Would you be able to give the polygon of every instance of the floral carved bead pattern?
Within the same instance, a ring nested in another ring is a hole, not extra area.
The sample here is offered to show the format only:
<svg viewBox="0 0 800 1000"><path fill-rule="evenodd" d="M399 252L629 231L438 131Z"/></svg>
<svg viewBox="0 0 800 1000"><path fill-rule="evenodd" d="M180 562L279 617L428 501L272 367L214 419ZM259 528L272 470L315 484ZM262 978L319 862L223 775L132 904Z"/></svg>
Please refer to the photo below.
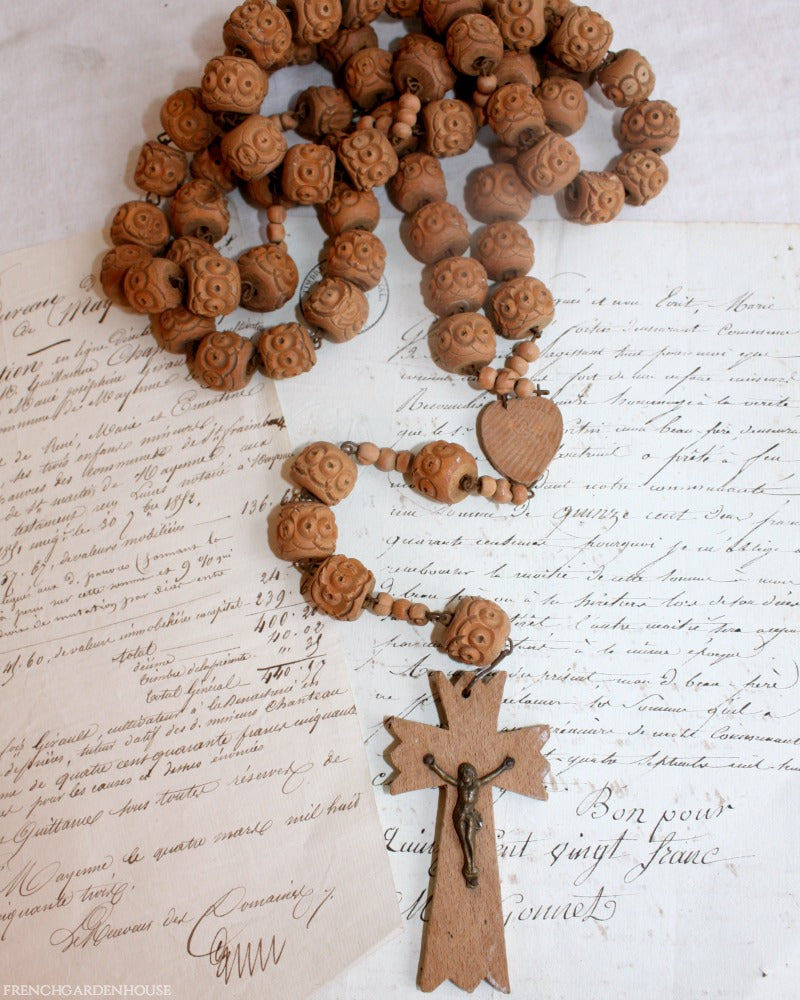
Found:
<svg viewBox="0 0 800 1000"><path fill-rule="evenodd" d="M224 196L216 185L206 180L195 179L188 182L178 189L170 207L170 216L173 232L176 236L192 236L214 244L227 233L230 217Z"/></svg>
<svg viewBox="0 0 800 1000"><path fill-rule="evenodd" d="M605 96L618 107L628 107L635 103L647 100L655 86L655 76L648 60L636 50L626 49L616 54L614 58L597 72L597 80Z"/></svg>
<svg viewBox="0 0 800 1000"><path fill-rule="evenodd" d="M343 278L365 291L369 290L377 286L383 274L386 260L386 250L380 239L370 232L356 229L346 231L333 239L327 255L326 272L327 276Z"/></svg>
<svg viewBox="0 0 800 1000"><path fill-rule="evenodd" d="M365 128L346 137L339 145L338 156L353 184L359 190L366 191L386 183L398 170L398 157L386 136L375 128Z"/></svg>
<svg viewBox="0 0 800 1000"><path fill-rule="evenodd" d="M161 120L162 126L176 146L186 152L196 152L207 147L220 132L210 112L203 107L201 89L192 87L179 90L172 94L164 103L161 109Z"/></svg>
<svg viewBox="0 0 800 1000"><path fill-rule="evenodd" d="M287 146L283 131L272 119L259 115L252 115L225 135L221 144L221 151L225 161L235 175L246 181L258 180L280 165L286 154Z"/></svg>
<svg viewBox="0 0 800 1000"><path fill-rule="evenodd" d="M477 480L477 465L475 459L460 445L442 441L437 441L425 445L414 457L409 472L412 486L421 493L431 499L448 504L459 502L468 495L465 485L467 480Z"/></svg>
<svg viewBox="0 0 800 1000"><path fill-rule="evenodd" d="M506 282L495 295L492 301L492 310L497 332L508 339L521 339L539 331L554 319L554 303L552 295L545 285L539 280L529 276L522 276Z"/></svg>
<svg viewBox="0 0 800 1000"><path fill-rule="evenodd" d="M117 305L127 305L127 301L124 291L124 277L129 268L135 264L145 263L153 257L151 251L144 247L130 243L124 243L113 248L104 255L101 266L100 278L101 286L106 296Z"/></svg>
<svg viewBox="0 0 800 1000"><path fill-rule="evenodd" d="M218 255L209 254L189 261L184 265L187 281L186 304L190 311L202 316L215 317L229 314L237 307L241 293L241 282L236 262Z"/></svg>
<svg viewBox="0 0 800 1000"><path fill-rule="evenodd" d="M221 331L209 334L201 340L193 358L187 358L190 369L195 379L207 388L219 391L236 391L246 386L252 374L254 347L251 341L233 332Z"/></svg>
<svg viewBox="0 0 800 1000"><path fill-rule="evenodd" d="M337 539L337 527L333 511L325 504L309 502L284 503L279 509L276 531L276 546L279 557L289 561L325 558L335 552Z"/></svg>
<svg viewBox="0 0 800 1000"><path fill-rule="evenodd" d="M232 112L242 114L251 114L257 112L268 91L268 76L252 59L233 56L218 56L209 61L205 68L201 86L202 100L205 107L212 112Z"/></svg>
<svg viewBox="0 0 800 1000"><path fill-rule="evenodd" d="M324 203L329 199L332 193L336 160L335 153L326 146L310 143L300 143L289 148L284 158L281 179L282 190L287 199L300 204L311 205Z"/></svg>
<svg viewBox="0 0 800 1000"><path fill-rule="evenodd" d="M531 270L534 260L534 248L533 243L524 227L513 221L500 221L487 226L478 233L475 249L476 255L485 268L489 278L495 281L505 281L525 275Z"/></svg>
<svg viewBox="0 0 800 1000"><path fill-rule="evenodd" d="M183 152L151 139L144 144L140 152L134 175L134 181L138 187L147 192L164 197L172 196L186 178L188 170L187 158Z"/></svg>
<svg viewBox="0 0 800 1000"><path fill-rule="evenodd" d="M416 94L423 101L440 100L455 84L456 76L447 58L445 47L440 43L425 35L413 33L402 38L394 54L392 69L393 78L398 92L406 92Z"/></svg>
<svg viewBox="0 0 800 1000"><path fill-rule="evenodd" d="M676 109L666 101L659 100L641 102L633 105L624 112L620 124L620 134L621 144L624 149L649 149L661 155L672 149L677 142L680 124Z"/></svg>
<svg viewBox="0 0 800 1000"><path fill-rule="evenodd" d="M307 330L299 323L286 323L264 329L260 334L257 346L265 373L271 379L280 379L291 378L310 370L316 362L316 356L313 344Z"/></svg>
<svg viewBox="0 0 800 1000"><path fill-rule="evenodd" d="M181 305L150 316L150 327L152 335L160 347L170 353L178 354L184 353L191 344L198 341L215 330L214 318L197 316Z"/></svg>
<svg viewBox="0 0 800 1000"><path fill-rule="evenodd" d="M474 312L482 307L488 295L488 277L482 264L477 259L458 256L443 258L432 266L429 273L426 291L426 304L433 313L441 317L461 312Z"/></svg>
<svg viewBox="0 0 800 1000"><path fill-rule="evenodd" d="M546 33L544 0L497 0L494 11L494 17L506 47L510 49L526 52L541 43Z"/></svg>
<svg viewBox="0 0 800 1000"><path fill-rule="evenodd" d="M497 163L481 169L470 178L465 195L469 211L479 222L490 223L507 220L518 221L525 217L530 209L531 195L521 180L512 164L504 163Z"/></svg>
<svg viewBox="0 0 800 1000"><path fill-rule="evenodd" d="M462 375L474 374L484 365L488 364L494 359L496 352L496 341L494 329L486 317L474 312L463 312L442 318L433 324L429 336L430 347L434 361L445 370Z"/></svg>
<svg viewBox="0 0 800 1000"><path fill-rule="evenodd" d="M564 189L577 175L580 169L580 161L576 150L568 140L556 132L550 132L529 149L519 152L515 162L516 170L523 182L530 190L540 194L550 195Z"/></svg>
<svg viewBox="0 0 800 1000"><path fill-rule="evenodd" d="M469 246L469 234L465 218L455 206L443 201L425 204L415 211L409 220L408 231L409 249L416 259L425 264L431 264L446 256L458 256L464 253Z"/></svg>
<svg viewBox="0 0 800 1000"><path fill-rule="evenodd" d="M124 244L136 244L155 254L164 248L169 240L169 224L163 212L157 206L141 201L131 201L120 206L113 219L110 232L112 243L118 246Z"/></svg>
<svg viewBox="0 0 800 1000"><path fill-rule="evenodd" d="M434 156L441 157L460 155L472 147L476 137L476 127L475 118L469 105L457 99L445 98L428 103L423 107L422 112L425 134L425 151Z"/></svg>
<svg viewBox="0 0 800 1000"><path fill-rule="evenodd" d="M157 314L180 305L185 283L183 272L177 264L165 258L151 258L144 262L132 265L125 274L123 286L126 299L131 308L140 313Z"/></svg>
<svg viewBox="0 0 800 1000"><path fill-rule="evenodd" d="M281 308L295 293L299 278L296 266L285 244L262 244L244 252L238 259L238 265L241 281L241 305L250 310L268 312Z"/></svg>
<svg viewBox="0 0 800 1000"><path fill-rule="evenodd" d="M340 0L281 0L280 6L287 14L293 29L294 41L310 45L315 45L333 36L340 26L342 17L342 8Z"/></svg>
<svg viewBox="0 0 800 1000"><path fill-rule="evenodd" d="M478 597L465 597L459 602L450 624L447 628L443 640L445 652L456 661L475 666L488 666L496 660L506 643L510 632L510 621L506 613L494 602Z"/></svg>
<svg viewBox="0 0 800 1000"><path fill-rule="evenodd" d="M353 284L340 278L326 277L316 284L302 301L303 314L308 323L322 331L334 342L344 342L351 339L361 332L368 317L369 305L363 292Z"/></svg>
<svg viewBox="0 0 800 1000"><path fill-rule="evenodd" d="M372 190L358 191L343 182L339 182L334 184L332 196L319 210L320 224L327 235L332 237L350 229L374 230L379 222L380 214L380 205Z"/></svg>
<svg viewBox="0 0 800 1000"><path fill-rule="evenodd" d="M250 0L233 10L223 29L223 41L231 54L248 56L265 71L288 62L290 56L292 41L291 26L285 14L274 4L265 0Z"/></svg>
<svg viewBox="0 0 800 1000"><path fill-rule="evenodd" d="M543 110L539 101L525 84L511 83L498 88L492 95L487 105L487 120L489 125L504 145L525 149L531 146L546 133L547 129Z"/></svg>
<svg viewBox="0 0 800 1000"><path fill-rule="evenodd" d="M536 95L542 107L548 126L563 135L568 136L576 132L584 125L588 112L588 106L583 88L578 81L567 77L554 76L546 79L536 91Z"/></svg>
<svg viewBox="0 0 800 1000"><path fill-rule="evenodd" d="M643 149L635 149L622 154L613 170L621 180L625 189L627 203L639 206L645 204L661 192L668 180L668 168L659 155L651 150Z"/></svg>
<svg viewBox="0 0 800 1000"><path fill-rule="evenodd" d="M333 555L324 561L313 574L305 579L301 587L306 598L322 612L338 620L347 621L355 620L361 614L366 597L371 593L374 586L374 576L360 561L340 555Z"/></svg>
<svg viewBox="0 0 800 1000"><path fill-rule="evenodd" d="M614 173L607 171L595 172L581 171L565 190L564 201L565 209L570 217L584 224L607 223L617 216L623 205L625 198L625 189L621 179Z"/></svg>
<svg viewBox="0 0 800 1000"><path fill-rule="evenodd" d="M291 477L297 486L306 490L323 503L334 505L349 495L355 484L357 477L357 467L355 462L337 446L328 442L315 442L307 447L295 458L291 470Z"/></svg>
<svg viewBox="0 0 800 1000"><path fill-rule="evenodd" d="M565 67L575 72L584 73L597 69L603 61L613 38L613 30L610 24L598 13L585 6L573 6L567 10L560 24L555 30L551 38L550 47L551 54Z"/></svg>
<svg viewBox="0 0 800 1000"><path fill-rule="evenodd" d="M395 204L403 213L410 213L428 202L444 201L447 196L445 177L439 159L426 153L412 152L402 157L397 171L389 183L389 192Z"/></svg>
<svg viewBox="0 0 800 1000"><path fill-rule="evenodd" d="M376 46L359 50L348 59L344 69L344 84L351 99L363 109L370 110L380 103L393 97L395 92L392 76L392 55L387 51Z"/></svg>

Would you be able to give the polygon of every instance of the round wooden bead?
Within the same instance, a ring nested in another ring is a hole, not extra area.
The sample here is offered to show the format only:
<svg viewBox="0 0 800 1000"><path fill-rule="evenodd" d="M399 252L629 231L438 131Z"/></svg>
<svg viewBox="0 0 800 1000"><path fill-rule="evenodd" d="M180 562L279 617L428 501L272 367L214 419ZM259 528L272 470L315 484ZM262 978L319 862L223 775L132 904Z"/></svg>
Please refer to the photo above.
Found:
<svg viewBox="0 0 800 1000"><path fill-rule="evenodd" d="M286 154L287 146L283 131L273 118L256 115L251 115L225 135L221 143L221 151L225 161L235 175L246 181L252 181L263 177L279 165Z"/></svg>
<svg viewBox="0 0 800 1000"><path fill-rule="evenodd" d="M290 562L314 559L325 559L335 552L338 533L334 512L325 504L305 501L284 503L279 507L275 533L276 553L279 557Z"/></svg>
<svg viewBox="0 0 800 1000"><path fill-rule="evenodd" d="M302 306L303 315L310 324L324 332L333 342L342 342L352 339L362 330L368 315L368 302L363 292L351 283L339 278L322 278L303 299Z"/></svg>
<svg viewBox="0 0 800 1000"><path fill-rule="evenodd" d="M483 6L483 0L422 0L421 7L424 19L437 35L445 35L450 24L459 16L470 13L480 13Z"/></svg>
<svg viewBox="0 0 800 1000"><path fill-rule="evenodd" d="M365 291L376 287L383 275L386 259L386 250L379 238L365 230L349 230L333 238L327 255L326 276L343 278Z"/></svg>
<svg viewBox="0 0 800 1000"><path fill-rule="evenodd" d="M194 378L207 388L219 391L236 391L245 387L248 383L254 370L253 359L254 347L251 341L235 333L226 331L217 331L209 334L201 340L193 357L188 357L189 368Z"/></svg>
<svg viewBox="0 0 800 1000"><path fill-rule="evenodd" d="M425 604L419 603L412 603L407 612L407 620L412 624L418 626L423 626L429 623L429 618L430 610Z"/></svg>
<svg viewBox="0 0 800 1000"><path fill-rule="evenodd" d="M241 282L241 305L249 310L265 312L277 310L286 303L295 293L299 278L296 266L285 245L270 244L257 246L246 251L240 256L237 263Z"/></svg>
<svg viewBox="0 0 800 1000"><path fill-rule="evenodd" d="M258 111L268 91L267 74L252 59L226 55L212 58L206 65L201 85L202 102L210 112L232 112L249 115Z"/></svg>
<svg viewBox="0 0 800 1000"><path fill-rule="evenodd" d="M578 131L585 122L588 112L588 106L583 88L577 81L565 76L555 76L546 78L535 93L542 107L548 126L562 135L568 136Z"/></svg>
<svg viewBox="0 0 800 1000"><path fill-rule="evenodd" d="M404 475L407 473L410 468L414 456L412 452L407 450L402 450L396 453L395 462L395 470Z"/></svg>
<svg viewBox="0 0 800 1000"><path fill-rule="evenodd" d="M281 6L289 18L293 31L293 36L296 41L314 45L334 35L341 25L342 9L340 0L281 0Z"/></svg>
<svg viewBox="0 0 800 1000"><path fill-rule="evenodd" d="M146 261L131 265L126 272L123 281L123 288L126 300L132 309L140 313L157 314L181 304L185 282L183 272L179 265L165 258L152 257Z"/></svg>
<svg viewBox="0 0 800 1000"><path fill-rule="evenodd" d="M595 172L581 171L565 190L564 199L565 208L569 217L584 224L595 224L606 223L614 219L621 209L625 200L625 190L621 178L609 171Z"/></svg>
<svg viewBox="0 0 800 1000"><path fill-rule="evenodd" d="M307 205L320 204L326 202L332 194L336 157L334 152L326 146L310 143L300 143L289 147L283 162L281 184L284 196L294 202Z"/></svg>
<svg viewBox="0 0 800 1000"><path fill-rule="evenodd" d="M356 458L358 464L370 466L376 463L380 455L380 448L372 442L363 442L358 447Z"/></svg>
<svg viewBox="0 0 800 1000"><path fill-rule="evenodd" d="M150 331L161 349L174 354L184 353L190 345L200 340L215 329L215 322L213 318L199 316L191 312L182 304L150 317Z"/></svg>
<svg viewBox="0 0 800 1000"><path fill-rule="evenodd" d="M401 39L394 54L392 69L393 79L398 92L417 95L423 103L441 99L454 86L456 78L447 56L444 45L432 38L418 33L410 33Z"/></svg>
<svg viewBox="0 0 800 1000"><path fill-rule="evenodd" d="M508 83L521 83L532 89L540 84L540 74L534 58L528 52L506 51L495 69L494 75L497 82L496 89Z"/></svg>
<svg viewBox="0 0 800 1000"><path fill-rule="evenodd" d="M227 233L230 218L224 194L210 181L193 179L178 189L172 201L170 209L170 219L173 232L178 236L193 236L214 244Z"/></svg>
<svg viewBox="0 0 800 1000"><path fill-rule="evenodd" d="M532 147L519 152L515 162L515 168L522 181L530 190L542 195L551 195L565 188L577 175L580 169L580 162L577 152L568 140L556 132L549 132Z"/></svg>
<svg viewBox="0 0 800 1000"><path fill-rule="evenodd" d="M496 369L487 365L478 372L478 387L485 391L493 391L498 377L498 373Z"/></svg>
<svg viewBox="0 0 800 1000"><path fill-rule="evenodd" d="M487 122L503 144L525 149L531 146L546 133L547 129L543 111L540 103L527 85L515 83L510 83L498 88L491 97L487 106Z"/></svg>
<svg viewBox="0 0 800 1000"><path fill-rule="evenodd" d="M183 88L170 95L162 106L160 116L162 127L175 145L186 152L196 152L208 146L221 131L209 111L203 106L200 88Z"/></svg>
<svg viewBox="0 0 800 1000"><path fill-rule="evenodd" d="M338 156L354 187L363 191L385 184L398 168L398 158L390 142L385 135L375 128L367 128L355 132L345 138L338 146Z"/></svg>
<svg viewBox="0 0 800 1000"><path fill-rule="evenodd" d="M530 208L531 194L522 182L512 164L496 163L483 168L472 174L468 181L465 196L466 203L471 215L480 222L489 223L507 220L518 221L526 216Z"/></svg>
<svg viewBox="0 0 800 1000"><path fill-rule="evenodd" d="M497 487L493 496L494 503L509 503L512 499L512 488L510 482L505 479L497 479Z"/></svg>
<svg viewBox="0 0 800 1000"><path fill-rule="evenodd" d="M298 96L295 106L295 111L298 121L295 131L305 139L318 140L327 134L345 131L353 120L353 105L347 93L342 89L329 86L314 86L306 89Z"/></svg>
<svg viewBox="0 0 800 1000"><path fill-rule="evenodd" d="M353 54L363 48L378 47L378 39L374 29L369 23L356 28L343 28L327 39L320 42L318 48L319 61L325 68L334 73L338 73Z"/></svg>
<svg viewBox="0 0 800 1000"><path fill-rule="evenodd" d="M435 441L424 446L414 457L409 472L412 486L421 493L431 499L450 504L463 500L468 494L464 487L465 480L477 479L477 465L475 459L460 445L443 441Z"/></svg>
<svg viewBox="0 0 800 1000"><path fill-rule="evenodd" d="M521 377L516 382L514 386L514 392L517 397L522 398L529 398L533 396L535 391L533 383L529 378Z"/></svg>
<svg viewBox="0 0 800 1000"><path fill-rule="evenodd" d="M126 273L131 266L145 263L152 258L152 253L146 248L136 244L125 243L114 247L105 254L102 260L100 274L100 282L105 295L115 304L123 306L128 305L124 290L124 278Z"/></svg>
<svg viewBox="0 0 800 1000"><path fill-rule="evenodd" d="M494 391L499 395L509 395L513 392L517 378L517 374L508 368L503 368L498 371L494 387Z"/></svg>
<svg viewBox="0 0 800 1000"><path fill-rule="evenodd" d="M389 593L383 591L375 595L374 599L370 605L370 610L378 616L383 617L390 615L394 600Z"/></svg>
<svg viewBox="0 0 800 1000"><path fill-rule="evenodd" d="M183 152L155 140L150 140L144 144L140 152L134 174L134 182L143 191L165 197L171 196L184 181L188 170L187 158Z"/></svg>
<svg viewBox="0 0 800 1000"><path fill-rule="evenodd" d="M647 59L634 49L624 49L619 52L597 72L596 78L605 96L618 107L628 107L635 103L646 100L653 91L655 84L655 75Z"/></svg>
<svg viewBox="0 0 800 1000"><path fill-rule="evenodd" d="M540 356L540 348L534 339L527 341L522 341L515 344L513 350L514 354L522 359L527 363L531 363L537 360Z"/></svg>
<svg viewBox="0 0 800 1000"><path fill-rule="evenodd" d="M442 317L460 313L474 312L482 307L488 295L488 282L486 270L477 259L460 256L443 258L432 265L427 280L425 302L429 309L438 316Z"/></svg>
<svg viewBox="0 0 800 1000"><path fill-rule="evenodd" d="M479 478L478 485L478 489L480 496L489 499L493 497L497 489L497 480L493 477L484 475Z"/></svg>
<svg viewBox="0 0 800 1000"><path fill-rule="evenodd" d="M430 102L422 108L422 116L425 135L425 151L434 156L443 157L455 156L465 152L474 144L476 136L476 123L471 109L466 103L457 99L444 98Z"/></svg>
<svg viewBox="0 0 800 1000"><path fill-rule="evenodd" d="M301 585L301 589L306 599L322 612L338 620L351 621L359 617L362 612L366 598L371 593L375 582L373 574L357 560L340 555L333 555L324 561Z"/></svg>
<svg viewBox="0 0 800 1000"><path fill-rule="evenodd" d="M466 220L459 210L452 204L443 201L429 203L418 208L410 217L408 228L408 238L409 250L416 259L426 264L431 264L447 256L461 256L469 246L469 235Z"/></svg>
<svg viewBox="0 0 800 1000"><path fill-rule="evenodd" d="M490 224L480 231L476 240L475 251L477 257L483 265L490 279L494 281L504 281L527 274L533 266L534 258L534 249L533 242L524 228L518 223L510 221L501 221Z"/></svg>
<svg viewBox="0 0 800 1000"><path fill-rule="evenodd" d="M336 182L329 200L318 209L320 223L327 236L334 237L340 233L353 229L372 231L377 225L380 215L380 205L372 190L363 191L355 190L349 185L343 182Z"/></svg>
<svg viewBox="0 0 800 1000"><path fill-rule="evenodd" d="M220 255L218 250L206 240L191 236L181 236L173 241L166 254L167 258L182 266L189 260L197 257L212 254Z"/></svg>
<svg viewBox="0 0 800 1000"><path fill-rule="evenodd" d="M492 361L496 353L496 341L494 329L486 317L474 312L463 312L444 317L433 324L429 336L430 349L434 362L447 371L462 375L473 375L483 366Z"/></svg>
<svg viewBox="0 0 800 1000"><path fill-rule="evenodd" d="M378 470L385 472L395 471L396 453L392 448L381 448L375 465Z"/></svg>
<svg viewBox="0 0 800 1000"><path fill-rule="evenodd" d="M262 330L257 343L257 348L265 374L272 379L282 379L291 378L310 370L316 362L316 354L309 333L301 324L292 322L275 326Z"/></svg>
<svg viewBox="0 0 800 1000"><path fill-rule="evenodd" d="M620 143L623 149L648 149L661 155L672 149L676 143L679 135L680 122L675 108L666 101L657 100L638 103L633 105L624 112L620 124Z"/></svg>
<svg viewBox="0 0 800 1000"><path fill-rule="evenodd" d="M527 487L522 484L516 483L511 486L511 501L514 505L519 506L527 502L530 497Z"/></svg>
<svg viewBox="0 0 800 1000"><path fill-rule="evenodd" d="M465 597L460 600L446 629L442 642L444 650L453 660L473 666L488 666L495 662L505 646L510 633L511 624L507 614L495 602L479 597Z"/></svg>
<svg viewBox="0 0 800 1000"><path fill-rule="evenodd" d="M515 340L527 337L543 328L552 321L554 314L554 305L552 294L542 282L530 276L522 276L504 283L494 296L492 303L492 309L497 332L506 338Z"/></svg>
<svg viewBox="0 0 800 1000"><path fill-rule="evenodd" d="M216 254L193 258L183 265L187 283L186 296L186 306L190 311L202 316L213 317L230 314L238 305L241 293L241 285L239 271L236 262Z"/></svg>
<svg viewBox="0 0 800 1000"><path fill-rule="evenodd" d="M668 168L659 155L651 150L637 149L624 153L617 162L613 170L621 180L625 189L626 201L630 204L638 206L643 205L659 194L667 182L669 175Z"/></svg>
<svg viewBox="0 0 800 1000"><path fill-rule="evenodd" d="M516 373L517 376L523 377L527 375L529 368L528 362L520 356L512 354L506 361L506 368Z"/></svg>
<svg viewBox="0 0 800 1000"><path fill-rule="evenodd" d="M215 140L209 147L196 153L193 157L190 166L190 171L193 178L206 180L212 182L224 193L230 193L236 186L236 181L230 167L223 157L219 140Z"/></svg>
<svg viewBox="0 0 800 1000"><path fill-rule="evenodd" d="M395 92L392 76L392 55L386 50L376 47L361 49L351 55L344 67L343 80L346 89L352 100L360 107L366 110L370 110L380 103L392 98Z"/></svg>
<svg viewBox="0 0 800 1000"><path fill-rule="evenodd" d="M388 191L397 207L404 213L411 213L426 203L446 200L447 194L444 173L438 158L425 153L416 152L407 154L400 159L398 169L389 182Z"/></svg>
<svg viewBox="0 0 800 1000"><path fill-rule="evenodd" d="M132 201L123 204L118 208L111 225L110 234L111 242L117 246L124 244L135 244L153 253L161 251L169 241L169 224L163 211L156 206L144 201Z"/></svg>
<svg viewBox="0 0 800 1000"><path fill-rule="evenodd" d="M411 607L411 601L406 598L396 598L393 602L391 610L391 615L395 620L402 621L408 621L408 614Z"/></svg>
<svg viewBox="0 0 800 1000"><path fill-rule="evenodd" d="M263 69L268 70L285 64L290 57L292 38L291 26L285 14L274 4L265 0L248 0L233 10L223 28L223 40L228 50L234 55L247 56Z"/></svg>
<svg viewBox="0 0 800 1000"><path fill-rule="evenodd" d="M459 16L448 27L446 38L446 49L447 57L454 69L466 75L475 76L489 75L493 72L503 53L503 41L499 29L493 20L481 13L470 13Z"/></svg>
<svg viewBox="0 0 800 1000"><path fill-rule="evenodd" d="M334 505L348 496L354 487L357 479L357 466L351 457L334 444L321 441L310 444L295 457L290 470L291 479L296 485L327 505Z"/></svg>
<svg viewBox="0 0 800 1000"><path fill-rule="evenodd" d="M505 46L509 49L527 52L542 42L546 35L546 28L544 10L544 0L496 0L493 13Z"/></svg>
<svg viewBox="0 0 800 1000"><path fill-rule="evenodd" d="M598 13L585 6L575 6L568 9L550 37L550 53L566 68L579 73L589 72L598 68L603 61L610 46L613 36L613 30L610 24Z"/></svg>

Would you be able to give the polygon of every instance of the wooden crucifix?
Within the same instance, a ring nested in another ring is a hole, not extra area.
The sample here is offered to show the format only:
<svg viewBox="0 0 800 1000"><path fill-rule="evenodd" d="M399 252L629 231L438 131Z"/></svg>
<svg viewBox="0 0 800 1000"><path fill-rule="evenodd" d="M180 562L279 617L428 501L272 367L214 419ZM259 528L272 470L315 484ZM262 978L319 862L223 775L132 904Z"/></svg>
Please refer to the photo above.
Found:
<svg viewBox="0 0 800 1000"><path fill-rule="evenodd" d="M443 672L430 672L429 679L442 721L442 728L393 717L385 723L397 742L388 751L387 757L397 773L389 784L392 794L433 787L441 787L437 828L438 857L430 915L424 933L418 980L420 989L429 993L447 979L471 993L484 978L500 992L510 992L496 846L491 785L541 799L548 798L544 781L550 766L540 750L549 737L549 728L541 725L498 733L497 724L507 673L498 672L474 684L475 674L466 673L451 681Z"/></svg>

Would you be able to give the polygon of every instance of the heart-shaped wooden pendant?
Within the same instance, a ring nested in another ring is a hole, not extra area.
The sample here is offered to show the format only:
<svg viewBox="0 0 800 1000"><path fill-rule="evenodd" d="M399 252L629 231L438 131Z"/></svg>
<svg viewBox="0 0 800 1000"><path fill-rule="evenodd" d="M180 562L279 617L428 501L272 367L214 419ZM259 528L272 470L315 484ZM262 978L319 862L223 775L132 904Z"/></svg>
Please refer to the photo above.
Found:
<svg viewBox="0 0 800 1000"><path fill-rule="evenodd" d="M478 422L478 433L483 451L494 468L511 481L530 486L542 475L559 448L563 432L563 421L559 408L551 401L541 395L527 398L513 398L504 403L497 401L491 403L482 410Z"/></svg>

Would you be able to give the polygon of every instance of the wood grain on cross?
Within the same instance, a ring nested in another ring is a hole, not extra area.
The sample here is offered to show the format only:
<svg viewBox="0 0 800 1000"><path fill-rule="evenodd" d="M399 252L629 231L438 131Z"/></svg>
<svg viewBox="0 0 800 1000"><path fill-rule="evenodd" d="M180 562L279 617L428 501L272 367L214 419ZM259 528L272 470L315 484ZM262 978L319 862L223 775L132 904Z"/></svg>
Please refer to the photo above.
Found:
<svg viewBox="0 0 800 1000"><path fill-rule="evenodd" d="M479 776L491 774L508 757L514 758L514 766L496 776L491 784L535 798L547 799L544 781L550 766L540 750L550 735L548 727L542 725L501 732L496 727L507 673L499 672L472 686L473 674L463 674L452 682L443 672L431 672L428 677L441 714L442 728L393 717L385 723L396 740L387 755L397 773L389 785L392 794L441 786L437 836L438 848L434 891L423 941L418 982L423 991L432 991L448 978L463 990L472 992L484 978L501 992L510 992L505 946L491 787L482 790L477 805L484 822L475 842L475 865L479 874L477 887L469 887L463 873L465 854L452 817L458 798L457 789L437 775L423 759L432 754L439 768L454 776L463 762L473 764Z"/></svg>

